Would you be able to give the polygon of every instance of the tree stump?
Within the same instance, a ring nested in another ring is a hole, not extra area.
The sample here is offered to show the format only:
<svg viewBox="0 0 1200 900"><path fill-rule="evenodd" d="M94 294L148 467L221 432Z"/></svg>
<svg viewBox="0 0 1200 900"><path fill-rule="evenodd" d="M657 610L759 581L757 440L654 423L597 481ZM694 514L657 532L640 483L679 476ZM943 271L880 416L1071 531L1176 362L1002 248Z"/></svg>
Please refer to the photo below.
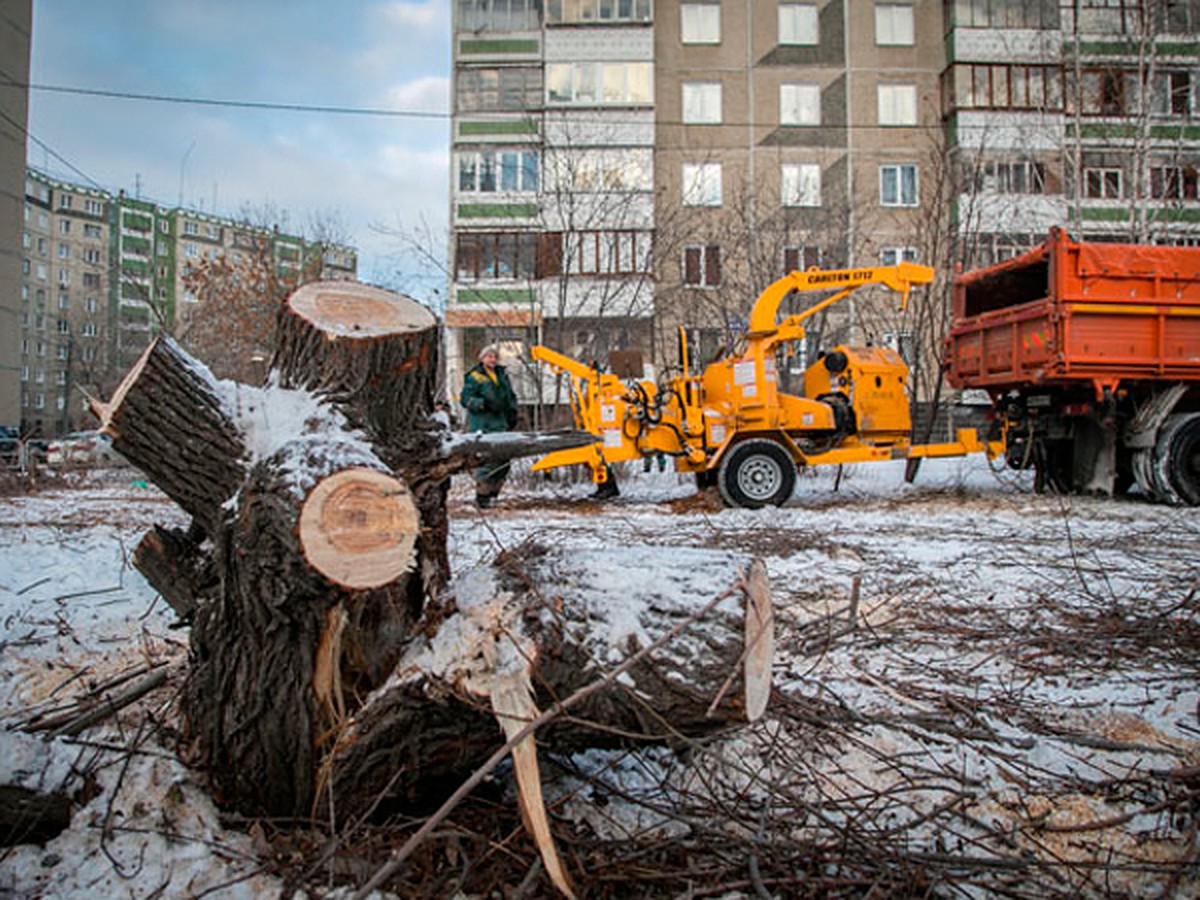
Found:
<svg viewBox="0 0 1200 900"><path fill-rule="evenodd" d="M530 547L449 583L446 502L448 478L470 467L592 443L587 433L454 436L434 405L439 337L436 319L408 297L341 282L309 284L295 293L280 314L278 342L265 388L220 381L165 336L153 342L107 403L92 404L114 446L193 517L189 530L156 528L141 540L134 563L192 626L189 668L181 700L187 756L207 772L220 802L248 814L309 817L329 793L338 816L358 816L383 805L438 803L476 766L510 741L518 759L520 792L551 872L566 889L540 805L535 743L562 751L627 742L672 741L745 723L761 715L769 691L771 614L762 566L741 571L746 561L699 551L672 551L668 560L646 550L590 552ZM672 589L660 593L644 586L649 571ZM612 582L613 570L643 575ZM549 714L570 705L570 718ZM527 735L530 721L546 725Z"/></svg>

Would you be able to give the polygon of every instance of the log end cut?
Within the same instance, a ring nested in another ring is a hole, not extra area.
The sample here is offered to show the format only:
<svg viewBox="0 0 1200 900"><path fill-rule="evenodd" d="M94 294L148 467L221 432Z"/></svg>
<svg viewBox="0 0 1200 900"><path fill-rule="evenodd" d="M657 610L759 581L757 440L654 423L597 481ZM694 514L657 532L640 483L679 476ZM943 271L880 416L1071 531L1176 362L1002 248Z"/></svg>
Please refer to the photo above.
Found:
<svg viewBox="0 0 1200 900"><path fill-rule="evenodd" d="M388 584L412 569L415 563L415 545L420 528L418 511L411 492L400 479L372 469L353 468L338 472L321 480L309 493L301 510L299 526L300 542L309 564L331 582L349 589L368 589Z"/></svg>
<svg viewBox="0 0 1200 900"><path fill-rule="evenodd" d="M330 336L370 338L424 330L435 327L437 321L431 312L411 297L351 281L322 281L305 284L289 296L288 305L293 313L308 321L320 331Z"/></svg>

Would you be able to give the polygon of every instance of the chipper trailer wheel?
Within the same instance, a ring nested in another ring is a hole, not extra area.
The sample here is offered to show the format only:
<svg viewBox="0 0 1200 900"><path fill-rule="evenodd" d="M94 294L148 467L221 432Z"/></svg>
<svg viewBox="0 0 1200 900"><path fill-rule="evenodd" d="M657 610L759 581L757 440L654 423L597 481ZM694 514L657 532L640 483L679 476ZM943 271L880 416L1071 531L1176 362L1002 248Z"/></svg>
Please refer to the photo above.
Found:
<svg viewBox="0 0 1200 900"><path fill-rule="evenodd" d="M731 506L755 509L770 505L780 506L792 496L796 480L796 466L790 455L783 447L771 440L751 439L739 443L730 450L720 464L718 476L718 487L723 498Z"/></svg>

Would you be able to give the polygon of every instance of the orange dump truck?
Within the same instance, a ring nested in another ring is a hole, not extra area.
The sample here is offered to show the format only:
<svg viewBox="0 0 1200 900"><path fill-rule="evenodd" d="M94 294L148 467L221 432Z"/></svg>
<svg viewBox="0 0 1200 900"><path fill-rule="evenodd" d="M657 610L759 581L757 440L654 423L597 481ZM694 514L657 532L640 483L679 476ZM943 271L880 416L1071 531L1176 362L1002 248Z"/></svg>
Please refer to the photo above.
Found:
<svg viewBox="0 0 1200 900"><path fill-rule="evenodd" d="M957 388L986 390L1005 432L1008 465L1036 469L1038 486L1069 492L1121 493L1136 485L1148 498L1174 504L1200 505L1200 248L1076 242L1055 228L1043 245L1006 262L955 276L953 322L943 350L949 382Z"/></svg>

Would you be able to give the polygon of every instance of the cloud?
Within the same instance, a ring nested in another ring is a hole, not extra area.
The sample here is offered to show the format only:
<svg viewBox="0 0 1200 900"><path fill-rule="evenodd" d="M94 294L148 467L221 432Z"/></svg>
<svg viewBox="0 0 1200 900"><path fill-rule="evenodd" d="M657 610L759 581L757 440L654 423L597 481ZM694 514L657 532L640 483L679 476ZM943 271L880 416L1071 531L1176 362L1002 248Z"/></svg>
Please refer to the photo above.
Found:
<svg viewBox="0 0 1200 900"><path fill-rule="evenodd" d="M387 4L380 9L384 18L406 32L416 29L433 31L443 29L449 17L450 0L429 0L423 3L396 2Z"/></svg>
<svg viewBox="0 0 1200 900"><path fill-rule="evenodd" d="M424 76L404 83L391 86L386 92L388 108L399 110L444 113L448 114L450 83L449 78L438 76Z"/></svg>

